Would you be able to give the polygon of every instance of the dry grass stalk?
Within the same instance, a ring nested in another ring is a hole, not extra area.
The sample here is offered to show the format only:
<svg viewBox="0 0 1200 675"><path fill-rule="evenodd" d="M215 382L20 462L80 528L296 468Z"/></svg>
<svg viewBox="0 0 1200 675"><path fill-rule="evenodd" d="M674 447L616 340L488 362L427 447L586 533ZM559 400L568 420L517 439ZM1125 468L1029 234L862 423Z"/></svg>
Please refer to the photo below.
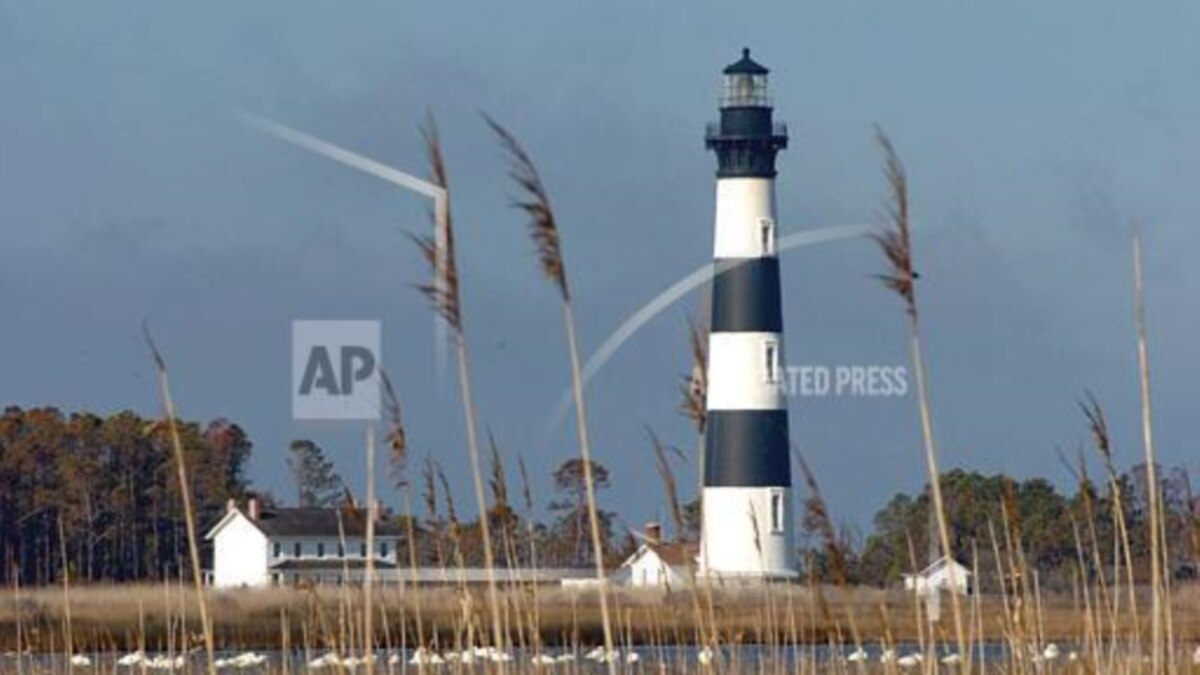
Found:
<svg viewBox="0 0 1200 675"><path fill-rule="evenodd" d="M1140 225L1135 222L1133 227L1134 317L1137 334L1137 350L1141 406L1141 425L1147 475L1147 489L1150 511L1152 610L1151 621L1152 661L1153 673L1164 673L1166 653L1165 648L1171 637L1164 633L1164 611L1167 606L1164 568L1167 561L1163 529L1164 515L1162 507L1161 486L1158 479L1156 454L1153 436L1146 323L1142 258L1141 231Z"/></svg>
<svg viewBox="0 0 1200 675"><path fill-rule="evenodd" d="M454 341L458 363L458 378L465 420L465 425L474 492L478 511L488 579L488 598L492 620L493 641L496 648L503 649L505 642L500 617L500 603L497 590L494 555L487 514L488 510L483 485L476 420L476 413L469 374L469 361L459 291L459 276L457 271L452 222L447 196L435 217L435 237L414 239L435 273L433 283L418 288L428 299L434 309L449 325ZM448 177L444 158L435 122L431 116L422 130L426 143L433 181L449 196ZM499 664L502 673L505 667Z"/></svg>
<svg viewBox="0 0 1200 675"><path fill-rule="evenodd" d="M178 428L174 403L171 395L166 362L154 342L147 326L143 323L143 335L152 355L157 371L161 398L167 417L167 424L173 449L181 497L184 505L185 520L192 574L197 596L200 617L204 638L207 661L207 670L210 675L216 675L214 637L206 603L200 564L200 555L197 539L195 518L182 442Z"/></svg>
<svg viewBox="0 0 1200 675"><path fill-rule="evenodd" d="M363 633L362 640L363 658L368 659L367 666L369 672L374 670L373 658L375 637L374 630L374 602L375 542L375 525L379 515L376 495L375 472L376 441L374 423L367 422L366 429L367 494L365 538L367 550L364 573L363 586L364 607L363 612ZM344 552L345 548L344 541L342 545Z"/></svg>
<svg viewBox="0 0 1200 675"><path fill-rule="evenodd" d="M942 496L924 364L920 342L918 313L914 283L918 276L914 269L910 236L908 186L906 172L897 152L891 142L881 129L876 128L876 139L884 155L884 171L890 193L890 199L887 205L888 227L872 236L890 265L889 271L877 276L886 287L896 292L903 300L908 318L910 354L915 374L927 468L937 519L937 527L943 556L953 558L947 517ZM967 649L960 602L956 594L950 594L959 653L965 655L962 664L963 672L971 672L971 656Z"/></svg>
<svg viewBox="0 0 1200 675"><path fill-rule="evenodd" d="M611 654L614 649L614 638L608 602L599 517L596 502L590 443L588 431L578 344L571 300L560 243L559 231L547 192L531 159L514 136L491 118L484 118L500 141L509 161L509 175L520 187L524 197L513 202L515 207L525 212L530 218L529 229L535 245L542 271L558 289L561 295L572 375L572 388L576 411L577 431L583 465L592 542L603 624L605 648ZM608 659L609 675L616 675L615 659Z"/></svg>

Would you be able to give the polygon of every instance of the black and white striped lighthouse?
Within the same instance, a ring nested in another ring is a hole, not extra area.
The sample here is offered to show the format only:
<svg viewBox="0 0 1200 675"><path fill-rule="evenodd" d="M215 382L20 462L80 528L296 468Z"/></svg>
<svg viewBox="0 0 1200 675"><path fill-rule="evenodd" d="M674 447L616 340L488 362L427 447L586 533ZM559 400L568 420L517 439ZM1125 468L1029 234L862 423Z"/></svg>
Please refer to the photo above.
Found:
<svg viewBox="0 0 1200 675"><path fill-rule="evenodd" d="M795 576L790 499L791 484L788 417L784 389L783 332L779 262L776 254L775 157L788 143L785 125L774 123L767 83L768 69L751 59L747 48L740 59L724 69L719 122L708 126L705 145L716 153L718 159L714 243L714 264L708 361L707 413L701 563L703 573L724 578L785 578Z"/></svg>

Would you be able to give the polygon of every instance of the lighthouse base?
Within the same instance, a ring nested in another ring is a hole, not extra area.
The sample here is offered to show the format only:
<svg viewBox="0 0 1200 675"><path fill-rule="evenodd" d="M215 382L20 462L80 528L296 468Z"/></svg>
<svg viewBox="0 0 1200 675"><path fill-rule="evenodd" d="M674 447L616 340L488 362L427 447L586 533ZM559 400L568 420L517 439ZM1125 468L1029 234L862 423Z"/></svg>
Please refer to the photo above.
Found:
<svg viewBox="0 0 1200 675"><path fill-rule="evenodd" d="M702 536L699 567L701 575L726 581L785 581L797 578L791 523L790 489L785 487L705 487L702 496Z"/></svg>

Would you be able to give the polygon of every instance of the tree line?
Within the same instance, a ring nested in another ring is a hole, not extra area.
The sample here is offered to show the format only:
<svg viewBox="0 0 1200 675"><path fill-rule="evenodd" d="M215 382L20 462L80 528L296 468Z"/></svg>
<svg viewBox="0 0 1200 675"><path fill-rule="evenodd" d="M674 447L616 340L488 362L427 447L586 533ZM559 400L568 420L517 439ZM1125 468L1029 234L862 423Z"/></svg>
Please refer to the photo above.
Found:
<svg viewBox="0 0 1200 675"><path fill-rule="evenodd" d="M54 407L28 408L8 407L0 417L0 564L0 583L46 584L58 580L66 569L73 579L123 581L158 579L186 574L187 538L167 425L129 411L103 416L85 412L67 414ZM249 487L243 471L253 446L242 428L222 418L208 423L185 422L178 425L189 471L190 488L200 523L206 523L220 515L228 498L246 497Z"/></svg>
<svg viewBox="0 0 1200 675"><path fill-rule="evenodd" d="M104 417L87 412L65 413L53 407L23 409L9 406L0 420L0 583L46 584L59 580L64 569L77 581L136 581L186 576L187 542L166 425L128 410ZM1147 467L1140 465L1097 482L1082 474L1067 494L1043 478L1020 479L959 470L942 473L941 482L955 556L979 567L983 589L996 577L997 555L1006 556L1015 548L1047 584L1069 585L1073 573L1112 575L1123 549L1116 543L1124 530L1136 577L1146 576L1149 566ZM804 491L798 551L807 577L828 580L839 574L852 584L894 585L902 574L919 569L939 553L930 538L932 517L929 485L916 494L897 493L876 514L866 537L850 527L830 527L823 506L811 503L812 491ZM488 517L500 566L585 567L592 559L582 459L568 459L553 471L553 497L539 504L521 460L519 477L511 479L494 444L490 464ZM222 420L179 423L198 520L204 528L222 516L227 500L256 497L268 505L337 506L355 498L322 448L311 440L294 440L287 455L296 495L284 501L252 488L244 472L254 444L236 423ZM413 533L413 558L421 565L480 567L483 563L481 528L474 508L459 509L451 482L436 459L426 457L410 480L405 466L392 471L396 502L414 518L388 515ZM1171 567L1181 574L1195 573L1200 550L1199 503L1182 468L1158 469ZM600 508L602 554L608 564L617 565L640 543L615 511ZM677 539L694 540L699 536L700 504L696 499L680 505L675 529ZM595 486L602 495L614 480L606 466L592 461Z"/></svg>
<svg viewBox="0 0 1200 675"><path fill-rule="evenodd" d="M1127 546L1134 578L1141 583L1149 579L1151 562L1147 468L1142 463L1121 474L1114 472L1101 484L1080 472L1072 492L1064 494L1043 477L1018 480L1002 474L990 475L955 469L939 476L954 555L961 563L978 568L980 589L997 589L1002 569L1010 569L1014 558L1038 573L1042 587L1068 589L1079 575L1093 581L1099 574L1111 580L1118 569L1125 570L1124 554ZM931 492L927 483L918 494L897 493L874 515L872 532L864 538L848 528L839 529L832 543L822 534L818 523L805 519L802 556L809 574L824 581L834 578L833 561L838 558L844 569L838 570L849 582L881 586L895 585L903 574L919 570L942 554L936 541L931 541ZM1193 495L1187 473L1179 467L1158 470L1169 568L1180 578L1194 578L1200 556L1200 529L1197 524L1200 501ZM806 503L808 513L817 509Z"/></svg>

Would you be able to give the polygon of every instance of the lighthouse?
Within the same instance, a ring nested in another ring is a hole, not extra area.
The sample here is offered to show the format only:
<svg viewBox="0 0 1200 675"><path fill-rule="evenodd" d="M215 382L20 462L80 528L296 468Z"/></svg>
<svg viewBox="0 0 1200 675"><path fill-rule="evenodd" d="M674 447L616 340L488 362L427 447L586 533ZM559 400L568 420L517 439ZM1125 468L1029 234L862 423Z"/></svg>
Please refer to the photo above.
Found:
<svg viewBox="0 0 1200 675"><path fill-rule="evenodd" d="M775 157L787 144L786 126L775 122L767 84L768 69L751 59L747 48L740 59L723 70L719 122L708 125L705 145L717 154L714 262L708 359L707 420L705 448L700 567L703 574L724 579L779 580L795 577L790 490L791 484L788 416L783 386L785 382L780 271L776 250Z"/></svg>

